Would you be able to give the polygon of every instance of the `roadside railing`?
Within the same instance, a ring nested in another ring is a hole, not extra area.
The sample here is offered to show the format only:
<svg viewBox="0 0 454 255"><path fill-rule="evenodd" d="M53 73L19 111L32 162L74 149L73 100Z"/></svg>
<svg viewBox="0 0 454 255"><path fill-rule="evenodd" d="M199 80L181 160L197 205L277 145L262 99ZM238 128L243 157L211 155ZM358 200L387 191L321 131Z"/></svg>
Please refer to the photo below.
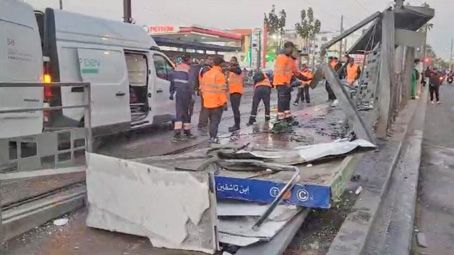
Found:
<svg viewBox="0 0 454 255"><path fill-rule="evenodd" d="M49 85L51 88L66 87L76 87L83 88L83 104L75 105L46 106L44 105L37 107L12 108L10 109L0 108L0 120L3 114L34 112L39 111L46 112L59 111L57 110L84 108L84 127L74 127L62 128L55 131L44 131L38 134L29 135L0 139L0 172L6 172L43 169L50 168L65 167L84 163L84 155L86 151L92 151L93 138L91 122L91 91L89 83L5 83L0 82L0 88L43 88Z"/></svg>

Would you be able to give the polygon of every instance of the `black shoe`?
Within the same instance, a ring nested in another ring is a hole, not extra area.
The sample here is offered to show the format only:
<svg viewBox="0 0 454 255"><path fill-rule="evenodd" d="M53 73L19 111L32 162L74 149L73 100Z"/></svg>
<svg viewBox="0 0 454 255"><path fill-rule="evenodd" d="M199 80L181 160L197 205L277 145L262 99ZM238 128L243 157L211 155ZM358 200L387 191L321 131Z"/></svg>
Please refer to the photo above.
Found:
<svg viewBox="0 0 454 255"><path fill-rule="evenodd" d="M175 134L171 141L175 143L177 143L185 140L185 138L180 134L182 133L178 133L176 134Z"/></svg>
<svg viewBox="0 0 454 255"><path fill-rule="evenodd" d="M229 133L230 132L234 132L240 130L240 127L236 125L233 126L228 128Z"/></svg>
<svg viewBox="0 0 454 255"><path fill-rule="evenodd" d="M254 117L250 117L249 122L248 121L247 126L248 126L255 125L253 124L257 121L256 120Z"/></svg>
<svg viewBox="0 0 454 255"><path fill-rule="evenodd" d="M190 131L185 131L185 138L190 139L196 139L197 137L193 135Z"/></svg>

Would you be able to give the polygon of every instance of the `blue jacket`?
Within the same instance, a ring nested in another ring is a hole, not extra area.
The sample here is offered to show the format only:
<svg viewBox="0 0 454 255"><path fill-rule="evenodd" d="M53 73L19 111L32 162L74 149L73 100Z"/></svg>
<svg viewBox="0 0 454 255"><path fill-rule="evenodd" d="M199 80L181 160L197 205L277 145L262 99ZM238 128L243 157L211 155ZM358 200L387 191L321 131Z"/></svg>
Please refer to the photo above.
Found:
<svg viewBox="0 0 454 255"><path fill-rule="evenodd" d="M183 63L178 65L177 66L174 71L172 71L169 75L170 85L169 92L170 90L170 95L174 95L175 92L180 93L191 93L191 95L194 91L194 85L192 81L190 79L190 66L186 64Z"/></svg>

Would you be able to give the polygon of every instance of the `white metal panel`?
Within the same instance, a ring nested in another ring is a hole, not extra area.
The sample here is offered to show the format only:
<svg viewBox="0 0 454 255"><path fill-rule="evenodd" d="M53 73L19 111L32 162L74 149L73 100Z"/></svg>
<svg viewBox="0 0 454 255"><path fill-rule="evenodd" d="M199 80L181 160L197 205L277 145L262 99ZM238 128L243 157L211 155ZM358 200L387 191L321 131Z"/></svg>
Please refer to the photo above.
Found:
<svg viewBox="0 0 454 255"><path fill-rule="evenodd" d="M175 249L195 250L213 254L217 248L216 229L215 194L210 190L211 176L205 172L169 171L165 169L131 161L90 153L87 156L88 167L87 172L87 185L89 213L87 219L87 226L113 231L148 237L154 246Z"/></svg>
<svg viewBox="0 0 454 255"><path fill-rule="evenodd" d="M39 34L32 8L28 5L15 1L5 0L7 1L0 1L0 82L40 82L42 71L42 54ZM41 111L20 113L4 114L0 114L0 138L12 137L26 135L37 134L42 132L42 117L43 115ZM0 109L39 107L43 106L43 88L0 88Z"/></svg>

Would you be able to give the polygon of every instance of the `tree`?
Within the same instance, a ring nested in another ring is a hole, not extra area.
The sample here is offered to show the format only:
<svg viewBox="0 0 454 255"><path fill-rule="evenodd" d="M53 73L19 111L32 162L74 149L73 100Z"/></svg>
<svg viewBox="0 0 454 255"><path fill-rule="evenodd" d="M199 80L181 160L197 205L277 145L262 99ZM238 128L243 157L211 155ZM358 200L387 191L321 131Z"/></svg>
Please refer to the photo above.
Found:
<svg viewBox="0 0 454 255"><path fill-rule="evenodd" d="M310 6L307 10L307 11L303 9L300 14L301 20L300 22L295 24L295 28L298 35L303 39L304 43L304 48L308 48L306 47L313 42L315 38L315 35L320 32L321 27L321 23L319 19L315 19L313 10ZM312 56L312 60L313 65L315 61L315 56L313 56ZM313 52L312 51L312 55L315 53Z"/></svg>
<svg viewBox="0 0 454 255"><path fill-rule="evenodd" d="M264 22L268 29L268 33L269 35L273 35L277 34L282 35L285 33L284 28L286 24L286 13L284 9L282 9L277 15L276 12L275 5L272 5L272 9L268 14L268 16L265 12L264 17Z"/></svg>

